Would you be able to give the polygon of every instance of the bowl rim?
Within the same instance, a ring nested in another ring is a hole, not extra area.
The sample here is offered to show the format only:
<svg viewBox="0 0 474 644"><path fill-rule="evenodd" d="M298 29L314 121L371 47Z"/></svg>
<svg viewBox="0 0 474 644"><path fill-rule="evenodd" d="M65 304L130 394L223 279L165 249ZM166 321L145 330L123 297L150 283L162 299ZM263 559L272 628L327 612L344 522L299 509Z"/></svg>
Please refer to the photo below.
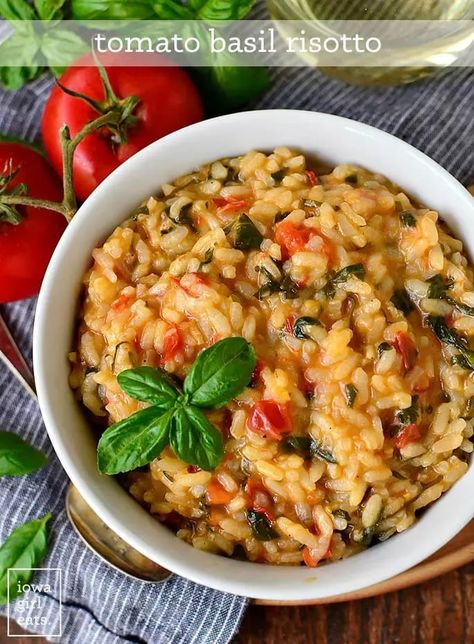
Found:
<svg viewBox="0 0 474 644"><path fill-rule="evenodd" d="M304 600L328 597L360 589L385 580L415 565L432 554L446 543L474 517L474 502L461 504L459 499L461 488L467 487L466 478L474 479L474 467L470 467L462 479L443 495L414 526L379 545L340 562L334 562L321 568L335 570L346 562L346 568L358 570L361 566L348 566L347 563L365 556L367 570L360 581L349 579L336 583L325 591L316 585L302 582L315 580L328 575L315 573L302 575L302 567L285 567L227 560L236 578L226 578L216 560L223 557L200 552L198 558L182 556L185 551L176 544L176 553L160 550L160 542L153 546L115 516L114 510L107 506L101 497L100 490L89 484L86 474L77 466L65 447L61 429L55 419L55 412L49 402L51 382L48 376L48 352L42 340L46 337L50 313L48 305L51 295L67 263L68 255L77 229L89 223L96 203L109 193L113 196L113 188L134 173L134 168L160 153L161 148L185 143L189 134L206 135L216 125L228 125L230 129L252 122L255 126L271 119L283 121L288 118L313 119L352 130L408 152L412 158L446 181L474 217L474 202L468 191L449 173L432 159L409 144L386 132L360 122L331 114L301 110L274 109L243 112L208 119L174 132L144 148L111 173L96 189L80 208L58 244L48 267L39 296L33 335L33 358L37 380L38 399L47 431L56 453L67 474L86 501L102 520L121 537L146 556L176 573L197 583L234 594L268 600ZM412 535L419 533L420 523L428 524L424 517L428 515L438 522L438 528L424 535L426 539L414 547ZM261 569L278 571L293 588L282 590L281 584L273 587L270 574ZM448 511L450 498L461 512L447 521L445 515ZM252 585L244 573L239 570L243 566L242 570L252 570L257 579ZM381 566L380 549L395 556L385 558ZM387 547L394 540L399 547ZM174 541L181 541L173 535Z"/></svg>

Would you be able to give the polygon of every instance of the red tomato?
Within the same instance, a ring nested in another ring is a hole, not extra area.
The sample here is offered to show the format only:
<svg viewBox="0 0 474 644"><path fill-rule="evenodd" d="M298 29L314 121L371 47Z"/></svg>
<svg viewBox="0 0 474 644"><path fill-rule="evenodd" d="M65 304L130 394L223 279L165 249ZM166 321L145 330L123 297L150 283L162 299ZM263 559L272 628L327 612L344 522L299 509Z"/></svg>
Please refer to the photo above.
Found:
<svg viewBox="0 0 474 644"><path fill-rule="evenodd" d="M227 212L236 212L247 208L251 205L249 201L230 196L227 198L217 198L213 200L215 205L217 209L218 214L223 214Z"/></svg>
<svg viewBox="0 0 474 644"><path fill-rule="evenodd" d="M82 201L120 164L144 147L169 133L203 119L203 108L198 92L187 73L178 67L139 66L141 61L149 60L154 55L156 66L164 58L151 54L103 54L101 60L107 72L112 87L119 99L133 95L141 99L133 113L139 121L128 130L128 143L114 143L112 132L104 128L90 135L78 146L74 158L74 186L77 195ZM59 130L64 124L68 124L72 137L76 134L89 122L97 118L98 113L84 101L70 96L55 85L46 104L42 122L42 135L45 148L57 172L62 174L62 161ZM97 67L92 66L68 68L60 80L65 87L100 102L104 100L104 91ZM126 62L133 61L133 67L109 67L106 63L117 60ZM88 54L83 60L90 63L91 58Z"/></svg>
<svg viewBox="0 0 474 644"><path fill-rule="evenodd" d="M410 424L405 427L396 435L395 440L395 446L399 449L403 448L410 443L415 442L421 438L422 434L420 428L417 424Z"/></svg>
<svg viewBox="0 0 474 644"><path fill-rule="evenodd" d="M62 215L53 211L31 207L18 207L24 218L20 224L14 225L0 220L0 303L30 297L38 293L45 271L55 247L66 226L66 220ZM28 196L55 201L62 201L62 187L49 164L40 153L20 143L12 142L0 142L0 172L12 161L11 170L20 169L12 181L7 189L22 183L28 184Z"/></svg>
<svg viewBox="0 0 474 644"><path fill-rule="evenodd" d="M393 341L393 345L398 353L401 355L404 368L408 371L408 370L412 369L415 364L418 353L415 343L406 333L401 331L396 334Z"/></svg>
<svg viewBox="0 0 474 644"><path fill-rule="evenodd" d="M280 441L284 435L292 431L292 419L288 408L288 404L280 404L271 400L261 400L253 406L250 416L250 426L253 431L257 433Z"/></svg>
<svg viewBox="0 0 474 644"><path fill-rule="evenodd" d="M318 179L316 173L312 170L306 170L305 173L309 182L311 186L314 186L318 184Z"/></svg>
<svg viewBox="0 0 474 644"><path fill-rule="evenodd" d="M207 488L207 500L210 505L224 505L230 502L235 495L226 490L220 483L217 479L212 479Z"/></svg>
<svg viewBox="0 0 474 644"><path fill-rule="evenodd" d="M286 254L290 256L299 251L304 249L311 236L311 230L308 228L298 228L290 221L283 221L276 227L275 236L275 241L282 247Z"/></svg>
<svg viewBox="0 0 474 644"><path fill-rule="evenodd" d="M166 331L164 337L163 362L166 362L174 358L175 356L182 347L182 340L179 332L177 328L173 326Z"/></svg>

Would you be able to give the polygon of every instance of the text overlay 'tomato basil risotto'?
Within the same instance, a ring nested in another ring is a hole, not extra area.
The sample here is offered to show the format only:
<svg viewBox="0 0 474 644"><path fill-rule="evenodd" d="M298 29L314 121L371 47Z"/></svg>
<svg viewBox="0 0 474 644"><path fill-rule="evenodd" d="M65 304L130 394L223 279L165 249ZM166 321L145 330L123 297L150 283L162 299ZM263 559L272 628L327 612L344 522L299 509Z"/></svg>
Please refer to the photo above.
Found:
<svg viewBox="0 0 474 644"><path fill-rule="evenodd" d="M169 444L147 465L125 475L129 492L155 516L196 548L264 563L314 566L354 554L411 526L418 511L437 499L465 473L473 446L474 354L469 347L474 331L474 276L460 241L452 237L435 212L412 201L386 178L352 165L341 165L325 174L302 155L282 146L269 155L253 151L240 157L213 162L163 187L161 196L151 197L93 253L93 266L85 275L76 348L70 357L73 366L70 379L79 399L106 427L149 406L126 394L116 379L121 372L144 365L168 371L179 388L200 352L226 337L243 337L255 350L257 361L248 387L221 408L202 410L208 421L222 433L225 450L217 468L207 471L179 459Z"/></svg>

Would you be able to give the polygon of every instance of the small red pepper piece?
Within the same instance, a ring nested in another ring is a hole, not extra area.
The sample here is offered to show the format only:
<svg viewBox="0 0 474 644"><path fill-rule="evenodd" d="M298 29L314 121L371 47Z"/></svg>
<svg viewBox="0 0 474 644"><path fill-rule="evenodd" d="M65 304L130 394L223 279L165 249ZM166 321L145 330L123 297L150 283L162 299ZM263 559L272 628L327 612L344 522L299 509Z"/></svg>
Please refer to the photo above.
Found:
<svg viewBox="0 0 474 644"><path fill-rule="evenodd" d="M421 430L418 424L410 424L405 427L396 435L395 440L395 445L398 449L402 449L410 443L418 441L422 436Z"/></svg>
<svg viewBox="0 0 474 644"><path fill-rule="evenodd" d="M254 405L251 411L249 422L250 428L256 433L277 440L281 440L284 436L292 431L292 419L288 408L288 404L280 404L272 400L261 400Z"/></svg>
<svg viewBox="0 0 474 644"><path fill-rule="evenodd" d="M319 183L318 178L314 170L305 170L305 174L307 177L308 181L311 186L315 186Z"/></svg>

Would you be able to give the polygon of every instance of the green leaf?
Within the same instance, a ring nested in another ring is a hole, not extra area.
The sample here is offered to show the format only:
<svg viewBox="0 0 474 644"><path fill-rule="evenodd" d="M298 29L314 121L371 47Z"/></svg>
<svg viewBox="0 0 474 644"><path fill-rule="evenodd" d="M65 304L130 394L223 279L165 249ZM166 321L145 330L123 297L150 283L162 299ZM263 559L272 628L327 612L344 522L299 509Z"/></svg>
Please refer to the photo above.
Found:
<svg viewBox="0 0 474 644"><path fill-rule="evenodd" d="M453 287L454 283L449 280L445 280L441 275L437 274L427 280L429 287L427 297L431 299L441 299L445 298L447 291Z"/></svg>
<svg viewBox="0 0 474 644"><path fill-rule="evenodd" d="M345 385L345 394L347 402L347 405L351 408L353 407L358 393L358 390L356 386L351 383Z"/></svg>
<svg viewBox="0 0 474 644"><path fill-rule="evenodd" d="M172 409L164 410L159 407L148 407L109 427L102 436L98 445L98 458L97 463L99 472L109 474L116 474L129 471L147 464L161 453L169 441L169 429L174 410Z"/></svg>
<svg viewBox="0 0 474 644"><path fill-rule="evenodd" d="M416 219L414 215L409 211L403 211L399 213L399 215L400 221L404 227L408 228L412 228L416 226Z"/></svg>
<svg viewBox="0 0 474 644"><path fill-rule="evenodd" d="M454 346L462 350L466 349L466 341L457 334L453 329L449 328L444 318L440 316L429 315L427 318L427 324L441 342Z"/></svg>
<svg viewBox="0 0 474 644"><path fill-rule="evenodd" d="M192 8L197 9L197 18L208 21L223 20L239 20L245 17L249 12L255 3L255 0L194 0Z"/></svg>
<svg viewBox="0 0 474 644"><path fill-rule="evenodd" d="M346 282L349 278L353 276L359 278L357 279L363 280L365 276L365 270L364 266L360 263L351 265L345 267L336 273L328 282L325 287L325 292L328 297L332 297L335 293L335 286L342 283Z"/></svg>
<svg viewBox="0 0 474 644"><path fill-rule="evenodd" d="M156 18L156 14L150 0L72 0L71 4L72 16L78 20L94 20L98 19L109 20L144 20Z"/></svg>
<svg viewBox="0 0 474 644"><path fill-rule="evenodd" d="M117 379L120 386L128 395L135 399L168 408L175 403L179 393L172 379L164 370L144 366L123 371L118 375Z"/></svg>
<svg viewBox="0 0 474 644"><path fill-rule="evenodd" d="M76 34L69 31L58 29L52 29L44 34L41 43L41 51L48 65L56 76L61 75L66 68L89 50L88 45Z"/></svg>
<svg viewBox="0 0 474 644"><path fill-rule="evenodd" d="M474 316L474 307L465 304L457 301L450 297L446 297L446 301L450 304L455 307L455 309L464 315L470 316Z"/></svg>
<svg viewBox="0 0 474 644"><path fill-rule="evenodd" d="M47 524L51 517L49 513L41 519L33 520L15 528L0 548L0 604L6 604L8 600L12 601L22 593L17 589L30 581L34 573L32 569L38 567L47 552L48 531ZM24 568L24 570L7 570Z"/></svg>
<svg viewBox="0 0 474 644"><path fill-rule="evenodd" d="M331 452L326 449L323 449L320 442L312 439L311 448L310 450L312 457L316 457L333 464L337 464L337 460L332 454Z"/></svg>
<svg viewBox="0 0 474 644"><path fill-rule="evenodd" d="M242 336L223 339L207 349L201 352L188 373L184 382L184 391L189 397L191 403L200 407L216 408L223 405L241 393L249 383L256 364L255 350Z"/></svg>
<svg viewBox="0 0 474 644"><path fill-rule="evenodd" d="M278 538L278 534L272 527L268 519L264 513L253 510L247 510L247 519L255 538L261 541L269 541Z"/></svg>
<svg viewBox="0 0 474 644"><path fill-rule="evenodd" d="M152 0L151 5L156 15L162 20L193 20L196 18L195 13L176 0Z"/></svg>
<svg viewBox="0 0 474 644"><path fill-rule="evenodd" d="M38 65L37 57L39 50L39 42L30 23L23 24L18 22L15 25L15 32L8 38L0 44L0 81L7 89L12 90L18 89L38 76L42 69Z"/></svg>
<svg viewBox="0 0 474 644"><path fill-rule="evenodd" d="M322 327L321 322L315 318L310 316L304 316L299 318L294 322L293 329L293 333L296 338L303 339L308 339L311 337L308 333L307 327L313 326L317 326Z"/></svg>
<svg viewBox="0 0 474 644"><path fill-rule="evenodd" d="M209 114L217 114L236 109L256 99L271 87L272 82L267 69L260 67L245 67L233 66L233 57L228 54L226 58L226 64L220 64L219 60L215 60L215 66L195 69L197 83Z"/></svg>
<svg viewBox="0 0 474 644"><path fill-rule="evenodd" d="M418 396L414 394L410 407L404 409L397 412L396 416L400 423L404 426L416 423L418 418L419 413L419 409Z"/></svg>
<svg viewBox="0 0 474 644"><path fill-rule="evenodd" d="M27 21L37 20L37 17L33 8L24 0L0 0L0 16L7 20L29 20Z"/></svg>
<svg viewBox="0 0 474 644"><path fill-rule="evenodd" d="M9 476L22 475L34 472L44 466L48 458L35 448L14 433L4 431L0 431L0 476Z"/></svg>
<svg viewBox="0 0 474 644"><path fill-rule="evenodd" d="M34 6L38 15L40 19L45 21L61 19L63 15L61 10L66 0L34 0Z"/></svg>
<svg viewBox="0 0 474 644"><path fill-rule="evenodd" d="M193 406L179 407L175 412L170 433L170 443L175 453L180 459L189 464L196 465L202 469L208 471L214 469L222 460L224 453L224 441L221 433L207 418L199 408Z"/></svg>
<svg viewBox="0 0 474 644"><path fill-rule="evenodd" d="M391 301L396 308L406 315L407 315L414 310L414 306L412 302L406 289L402 288L403 289L396 289L392 297Z"/></svg>
<svg viewBox="0 0 474 644"><path fill-rule="evenodd" d="M236 249L242 250L259 249L264 238L253 222L246 214L242 214L234 222L229 233L229 237L232 244Z"/></svg>
<svg viewBox="0 0 474 644"><path fill-rule="evenodd" d="M292 436L288 436L283 439L282 444L283 447L286 451L300 453L309 456L311 455L311 447L313 440L310 436L302 436L294 435Z"/></svg>

